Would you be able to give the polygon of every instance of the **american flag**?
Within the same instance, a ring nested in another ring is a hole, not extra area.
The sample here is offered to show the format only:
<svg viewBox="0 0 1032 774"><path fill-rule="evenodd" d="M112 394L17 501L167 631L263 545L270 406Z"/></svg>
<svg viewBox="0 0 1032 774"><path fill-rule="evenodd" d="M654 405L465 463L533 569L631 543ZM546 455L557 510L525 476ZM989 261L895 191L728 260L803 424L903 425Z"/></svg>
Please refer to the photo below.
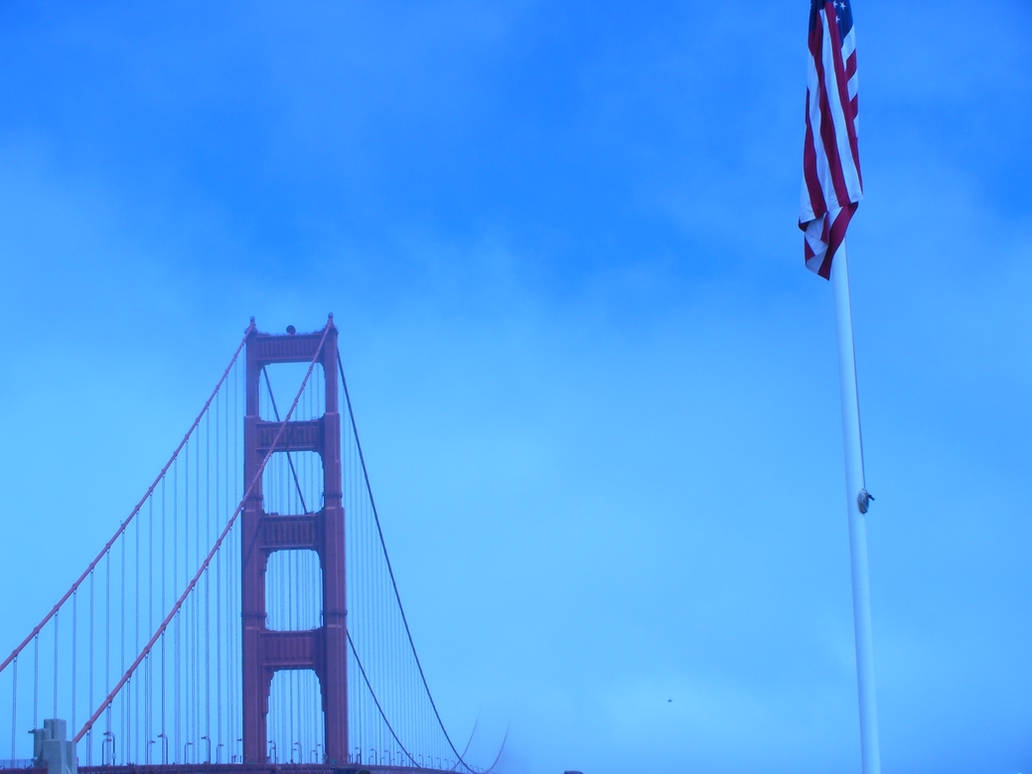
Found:
<svg viewBox="0 0 1032 774"><path fill-rule="evenodd" d="M804 178L799 226L804 232L806 266L826 279L830 277L832 258L844 239L847 226L862 197L862 182L859 164L857 138L857 65L854 28L850 0L811 0L808 46L809 50L806 104L806 129L803 162Z"/></svg>

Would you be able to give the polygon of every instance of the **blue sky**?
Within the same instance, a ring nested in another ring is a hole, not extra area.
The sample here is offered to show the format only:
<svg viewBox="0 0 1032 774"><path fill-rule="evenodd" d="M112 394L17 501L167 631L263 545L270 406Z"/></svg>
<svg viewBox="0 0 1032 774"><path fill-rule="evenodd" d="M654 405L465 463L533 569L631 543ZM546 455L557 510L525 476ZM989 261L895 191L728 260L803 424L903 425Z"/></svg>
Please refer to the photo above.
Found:
<svg viewBox="0 0 1032 774"><path fill-rule="evenodd" d="M379 505L415 633L436 693L461 738L479 713L487 736L512 728L502 773L563 771L860 771L831 287L803 269L798 217L807 5L649 2L635 5L452 2L351 4L4 5L0 12L0 184L3 356L0 398L9 409L1 475L9 558L0 568L3 616L5 649L33 624L137 500L195 413L253 314L262 330L315 329L334 311ZM874 639L885 771L1009 773L1032 769L1028 488L1032 257L1029 46L1032 9L1025 0L989 0L983 4L856 2L865 198L849 234L857 350L869 487L878 498L868 523ZM35 553L44 538L55 565L41 570Z"/></svg>

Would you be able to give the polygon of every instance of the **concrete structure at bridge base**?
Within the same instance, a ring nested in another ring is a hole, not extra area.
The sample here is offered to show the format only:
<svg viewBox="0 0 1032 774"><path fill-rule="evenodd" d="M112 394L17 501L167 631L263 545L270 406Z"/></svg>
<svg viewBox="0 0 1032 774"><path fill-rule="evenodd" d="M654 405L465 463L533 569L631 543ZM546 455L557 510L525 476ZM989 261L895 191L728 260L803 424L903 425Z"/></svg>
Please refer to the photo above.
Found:
<svg viewBox="0 0 1032 774"><path fill-rule="evenodd" d="M43 729L34 729L30 732L33 736L33 766L38 767L46 767L47 774L77 774L78 770L75 747L74 743L67 739L67 722L62 719L44 719Z"/></svg>

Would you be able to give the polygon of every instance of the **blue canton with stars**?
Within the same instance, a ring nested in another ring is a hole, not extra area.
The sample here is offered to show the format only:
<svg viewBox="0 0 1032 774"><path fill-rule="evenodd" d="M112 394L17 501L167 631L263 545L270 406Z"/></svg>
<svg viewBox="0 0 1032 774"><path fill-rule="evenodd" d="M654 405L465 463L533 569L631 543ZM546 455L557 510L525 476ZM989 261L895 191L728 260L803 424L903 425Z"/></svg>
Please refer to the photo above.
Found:
<svg viewBox="0 0 1032 774"><path fill-rule="evenodd" d="M850 0L811 0L810 25L811 30L815 27L818 13L824 10L827 5L832 5L834 8L839 29L840 35L840 40L844 38L853 27L853 20Z"/></svg>

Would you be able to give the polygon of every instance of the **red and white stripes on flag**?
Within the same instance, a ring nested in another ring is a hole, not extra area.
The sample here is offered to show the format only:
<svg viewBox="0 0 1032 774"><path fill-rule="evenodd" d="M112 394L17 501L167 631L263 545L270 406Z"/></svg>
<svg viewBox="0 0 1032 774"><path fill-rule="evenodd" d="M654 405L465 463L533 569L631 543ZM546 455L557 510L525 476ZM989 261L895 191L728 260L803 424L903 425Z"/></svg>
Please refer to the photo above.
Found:
<svg viewBox="0 0 1032 774"><path fill-rule="evenodd" d="M859 164L857 137L857 64L852 14L849 0L812 0L810 15L808 73L806 103L806 129L803 162L804 178L799 225L804 232L806 266L826 279L830 276L832 258L845 236L846 228L862 197L862 182Z"/></svg>

